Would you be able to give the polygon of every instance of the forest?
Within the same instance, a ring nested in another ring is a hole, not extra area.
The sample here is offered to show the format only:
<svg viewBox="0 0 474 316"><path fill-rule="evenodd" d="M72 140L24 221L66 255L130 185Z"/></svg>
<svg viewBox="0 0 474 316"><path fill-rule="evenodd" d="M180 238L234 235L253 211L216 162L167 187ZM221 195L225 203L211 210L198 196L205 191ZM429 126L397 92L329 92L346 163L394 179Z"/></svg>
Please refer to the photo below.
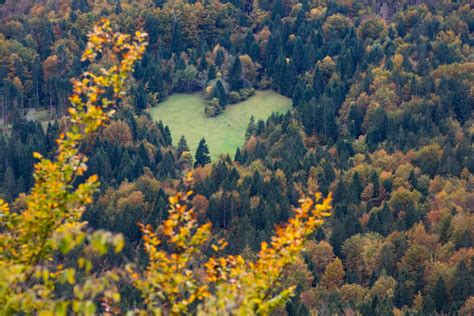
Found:
<svg viewBox="0 0 474 316"><path fill-rule="evenodd" d="M474 315L474 65L474 9L470 1L358 0L0 0L0 314L105 314L294 315ZM292 107L286 114L275 113L264 120L250 118L238 150L215 158L204 138L193 151L185 138L171 133L170 128L152 113L176 93L200 94L205 100L202 112L217 120L256 92L270 90L291 99ZM62 224L47 240L51 228L48 218ZM47 117L30 115L42 111Z"/></svg>

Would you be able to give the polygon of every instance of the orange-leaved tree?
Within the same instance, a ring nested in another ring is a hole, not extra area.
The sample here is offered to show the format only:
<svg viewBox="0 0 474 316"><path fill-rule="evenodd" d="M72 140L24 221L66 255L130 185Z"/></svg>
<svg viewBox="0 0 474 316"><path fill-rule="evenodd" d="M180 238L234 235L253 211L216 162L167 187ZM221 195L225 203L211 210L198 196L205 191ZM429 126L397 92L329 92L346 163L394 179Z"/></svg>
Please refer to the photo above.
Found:
<svg viewBox="0 0 474 316"><path fill-rule="evenodd" d="M100 127L106 124L113 113L115 105L126 93L127 83L135 64L144 55L146 44L146 34L138 32L133 36L113 32L108 20L102 20L89 35L86 49L82 57L82 61L99 62L100 57L107 56L110 67L106 68L95 65L96 72L85 72L79 80L73 81L73 93L70 99L72 106L69 110L69 118L66 129L57 140L57 152L52 160L44 158L38 153L33 154L39 160L34 169L34 177L35 183L30 194L26 196L24 209L14 213L4 201L0 201L0 314L8 314L41 312L45 314L65 314L69 312L92 314L96 312L96 302L99 297L116 301L120 299L113 285L119 276L115 271L107 271L99 275L91 273L92 265L90 258L92 252L103 254L111 247L118 252L123 246L123 240L121 236L99 231L91 234L86 233L86 224L80 220L86 205L91 203L98 186L97 176L91 176L83 183L77 185L77 178L83 176L87 169L86 165L87 157L79 150L95 133ZM58 262L59 254L66 255L77 249L82 249L84 253L69 268ZM79 273L81 282L76 280Z"/></svg>

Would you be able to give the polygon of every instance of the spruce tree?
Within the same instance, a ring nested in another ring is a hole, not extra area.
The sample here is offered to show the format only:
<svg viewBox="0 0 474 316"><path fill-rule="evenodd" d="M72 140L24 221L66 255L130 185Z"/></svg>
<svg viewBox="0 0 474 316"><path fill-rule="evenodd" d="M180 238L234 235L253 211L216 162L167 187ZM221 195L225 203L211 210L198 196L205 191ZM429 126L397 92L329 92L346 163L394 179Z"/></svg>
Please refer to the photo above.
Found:
<svg viewBox="0 0 474 316"><path fill-rule="evenodd" d="M352 186L351 190L356 197L357 200L356 201L358 202L360 198L360 194L362 193L363 189L363 187L360 178L359 173L356 171L353 176L352 181Z"/></svg>
<svg viewBox="0 0 474 316"><path fill-rule="evenodd" d="M8 166L4 175L4 179L3 188L5 191L7 200L12 200L16 195L16 185L17 187L16 178L13 169L9 166Z"/></svg>
<svg viewBox="0 0 474 316"><path fill-rule="evenodd" d="M303 101L305 102L309 102L316 96L314 91L310 85L306 85L306 86L303 92Z"/></svg>
<svg viewBox="0 0 474 316"><path fill-rule="evenodd" d="M249 122L247 127L246 130L245 135L245 139L247 140L254 134L256 130L256 126L254 116L252 115Z"/></svg>
<svg viewBox="0 0 474 316"><path fill-rule="evenodd" d="M182 46L184 42L182 34L183 34L182 29L182 28L179 21L177 21L173 24L172 33L172 37L171 48L172 52L177 54L182 51L183 47Z"/></svg>
<svg viewBox="0 0 474 316"><path fill-rule="evenodd" d="M225 60L224 52L220 49L219 49L216 54L215 61L216 66L219 68L221 67Z"/></svg>
<svg viewBox="0 0 474 316"><path fill-rule="evenodd" d="M219 105L223 108L225 108L228 103L228 100L226 92L221 80L218 80L213 90L211 98L217 98L219 101Z"/></svg>
<svg viewBox="0 0 474 316"><path fill-rule="evenodd" d="M117 1L115 5L114 12L117 16L118 15L122 12L122 8L120 2L121 1Z"/></svg>
<svg viewBox="0 0 474 316"><path fill-rule="evenodd" d="M187 143L186 139L184 135L182 135L178 143L177 153L179 158L183 152L187 151L189 152L190 150Z"/></svg>
<svg viewBox="0 0 474 316"><path fill-rule="evenodd" d="M428 294L424 299L423 302L422 310L425 316L426 315L433 315L435 312L435 307L434 302L431 296L431 295Z"/></svg>
<svg viewBox="0 0 474 316"><path fill-rule="evenodd" d="M453 302L456 303L461 304L472 294L474 289L474 285L472 284L473 278L468 269L464 261L461 261L458 266L455 275L454 279L453 294Z"/></svg>
<svg viewBox="0 0 474 316"><path fill-rule="evenodd" d="M297 82L297 72L293 62L290 60L285 60L284 63L281 80L280 81L280 92L284 95L290 97L292 96L294 88Z"/></svg>
<svg viewBox="0 0 474 316"><path fill-rule="evenodd" d="M448 294L446 286L444 279L441 276L437 281L435 287L432 292L432 296L434 301L436 311L439 312L443 312L447 310L448 304Z"/></svg>
<svg viewBox="0 0 474 316"><path fill-rule="evenodd" d="M157 92L159 100L163 100L166 95L165 87L164 83L165 83L161 66L161 59L159 55L150 60L146 65L144 70L143 79L147 85L148 89L152 92Z"/></svg>
<svg viewBox="0 0 474 316"><path fill-rule="evenodd" d="M162 133L163 137L163 144L166 145L171 145L172 143L172 139L171 132L168 126L165 126L163 129Z"/></svg>
<svg viewBox="0 0 474 316"><path fill-rule="evenodd" d="M72 9L75 10L79 10L83 12L87 12L90 10L90 6L87 0L73 0L71 4Z"/></svg>
<svg viewBox="0 0 474 316"><path fill-rule="evenodd" d="M294 63L297 73L301 73L306 70L305 67L306 67L305 60L305 48L302 41L300 37L297 37L297 38L293 47L292 58L292 62Z"/></svg>
<svg viewBox="0 0 474 316"><path fill-rule="evenodd" d="M215 65L213 64L212 63L209 67L208 74L208 81L212 81L212 80L216 79L217 75L217 70Z"/></svg>
<svg viewBox="0 0 474 316"><path fill-rule="evenodd" d="M283 4L281 0L276 0L274 4L272 9L271 16L272 20L275 20L276 18L280 18L284 16L284 9Z"/></svg>
<svg viewBox="0 0 474 316"><path fill-rule="evenodd" d="M400 271L398 277L393 300L395 305L399 308L401 308L404 306L411 306L413 299L413 294L412 287L409 281L409 272L405 270Z"/></svg>
<svg viewBox="0 0 474 316"><path fill-rule="evenodd" d="M248 31L244 40L243 47L243 52L244 54L248 54L253 60L258 60L260 51L259 47L255 41L255 37L252 31L253 30L248 30Z"/></svg>
<svg viewBox="0 0 474 316"><path fill-rule="evenodd" d="M293 105L296 108L300 107L304 100L303 99L303 95L304 87L303 83L299 82L295 87L292 97Z"/></svg>
<svg viewBox="0 0 474 316"><path fill-rule="evenodd" d="M364 117L362 112L357 106L353 105L351 105L349 113L349 130L351 134L354 138L358 138L359 136L362 132L362 125L363 119Z"/></svg>
<svg viewBox="0 0 474 316"><path fill-rule="evenodd" d="M206 59L205 55L203 54L200 59L199 65L198 66L198 70L201 71L206 70L208 67L209 66Z"/></svg>
<svg viewBox="0 0 474 316"><path fill-rule="evenodd" d="M230 87L232 91L238 91L244 87L243 79L242 74L242 67L241 65L240 58L237 56L230 71L229 76L229 81Z"/></svg>
<svg viewBox="0 0 474 316"><path fill-rule="evenodd" d="M241 153L240 148L237 148L235 155L234 160L235 161L239 163L243 162L242 161L242 157Z"/></svg>
<svg viewBox="0 0 474 316"><path fill-rule="evenodd" d="M319 63L315 68L314 72L313 83L313 89L316 93L316 97L318 98L323 94L327 84L326 80L323 74L319 65Z"/></svg>
<svg viewBox="0 0 474 316"><path fill-rule="evenodd" d="M139 84L135 90L134 92L135 102L136 107L141 111L141 110L145 110L147 107L146 93L144 88L143 85L144 84Z"/></svg>
<svg viewBox="0 0 474 316"><path fill-rule="evenodd" d="M325 95L320 99L320 115L323 120L322 125L320 128L322 133L327 141L336 141L338 134L338 127L336 121L336 106L334 101L330 98Z"/></svg>
<svg viewBox="0 0 474 316"><path fill-rule="evenodd" d="M164 156L158 167L158 173L160 177L165 178L172 178L176 176L176 162L174 157L171 151L167 151Z"/></svg>
<svg viewBox="0 0 474 316"><path fill-rule="evenodd" d="M204 138L202 138L198 146L195 157L195 161L194 166L195 168L201 166L203 166L211 162L211 159L209 153L209 149L207 144Z"/></svg>

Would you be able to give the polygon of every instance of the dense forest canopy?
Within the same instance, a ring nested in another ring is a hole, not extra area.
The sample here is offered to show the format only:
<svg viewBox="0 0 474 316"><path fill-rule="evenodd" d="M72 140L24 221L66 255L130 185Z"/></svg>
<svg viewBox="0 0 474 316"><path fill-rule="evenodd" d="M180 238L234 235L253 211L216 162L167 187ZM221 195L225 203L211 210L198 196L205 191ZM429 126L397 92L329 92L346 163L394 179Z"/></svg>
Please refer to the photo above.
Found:
<svg viewBox="0 0 474 316"><path fill-rule="evenodd" d="M142 267L147 265L139 222L155 227L167 220L168 198L183 189L183 175L193 170L195 196L191 197L200 223L213 222L212 238L225 237L229 243L223 254L240 254L247 259L256 258L262 242L269 241L277 225L288 220L301 195L317 191L334 194L332 217L306 243L304 253L285 270L285 284L298 284L292 300L276 312L290 315L359 313L363 315L440 314L474 314L474 125L474 70L473 49L474 11L470 1L256 0L203 1L127 0L101 1L73 0L15 1L0 1L0 103L2 135L0 139L0 196L12 204L12 209L21 209L33 185L33 151L52 158L56 151L56 138L68 125L65 116L72 88L71 80L91 66L81 60L89 31L100 18L107 17L115 29L132 34L138 29L147 33L149 45L136 67L121 108L85 149L89 157L87 175L98 174L101 180L100 191L82 216L91 227L123 234L126 243L121 255L107 257L102 263L103 269L133 262ZM191 153L185 138L173 140L167 125L154 122L147 111L174 93L200 92L210 102L204 110L212 117L250 96L253 90L271 89L292 99L293 109L285 115L274 114L266 121L249 120L245 143L231 156L226 155L211 163L205 138L196 151ZM129 284L122 287L121 311L143 303ZM48 119L38 123L27 115L33 109L47 111ZM104 65L113 63L104 56Z"/></svg>

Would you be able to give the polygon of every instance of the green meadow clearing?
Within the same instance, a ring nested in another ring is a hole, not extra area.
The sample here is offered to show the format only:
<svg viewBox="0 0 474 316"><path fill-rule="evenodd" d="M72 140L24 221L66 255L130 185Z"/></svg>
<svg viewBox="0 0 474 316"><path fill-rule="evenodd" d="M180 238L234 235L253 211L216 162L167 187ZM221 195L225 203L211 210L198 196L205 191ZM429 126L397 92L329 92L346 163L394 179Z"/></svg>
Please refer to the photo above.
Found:
<svg viewBox="0 0 474 316"><path fill-rule="evenodd" d="M214 160L224 153L234 154L236 149L244 143L244 139L245 131L251 116L254 116L256 120L268 118L273 112L280 113L286 113L291 107L291 100L271 90L256 91L255 95L243 102L235 104L229 105L223 113L213 118L207 117L204 113L206 101L200 94L175 94L171 96L165 101L156 107L151 109L150 112L154 120L158 121L160 120L170 128L174 144L177 144L181 135L185 136L192 152L194 154L200 139L204 137L209 147L212 159Z"/></svg>
<svg viewBox="0 0 474 316"><path fill-rule="evenodd" d="M26 111L24 118L28 121L39 121L43 127L46 132L48 125L48 123L54 123L54 120L51 120L50 115L48 110L44 108L38 109L31 108ZM8 133L11 128L11 124L8 124L5 129ZM0 118L0 129L4 128L3 122Z"/></svg>

